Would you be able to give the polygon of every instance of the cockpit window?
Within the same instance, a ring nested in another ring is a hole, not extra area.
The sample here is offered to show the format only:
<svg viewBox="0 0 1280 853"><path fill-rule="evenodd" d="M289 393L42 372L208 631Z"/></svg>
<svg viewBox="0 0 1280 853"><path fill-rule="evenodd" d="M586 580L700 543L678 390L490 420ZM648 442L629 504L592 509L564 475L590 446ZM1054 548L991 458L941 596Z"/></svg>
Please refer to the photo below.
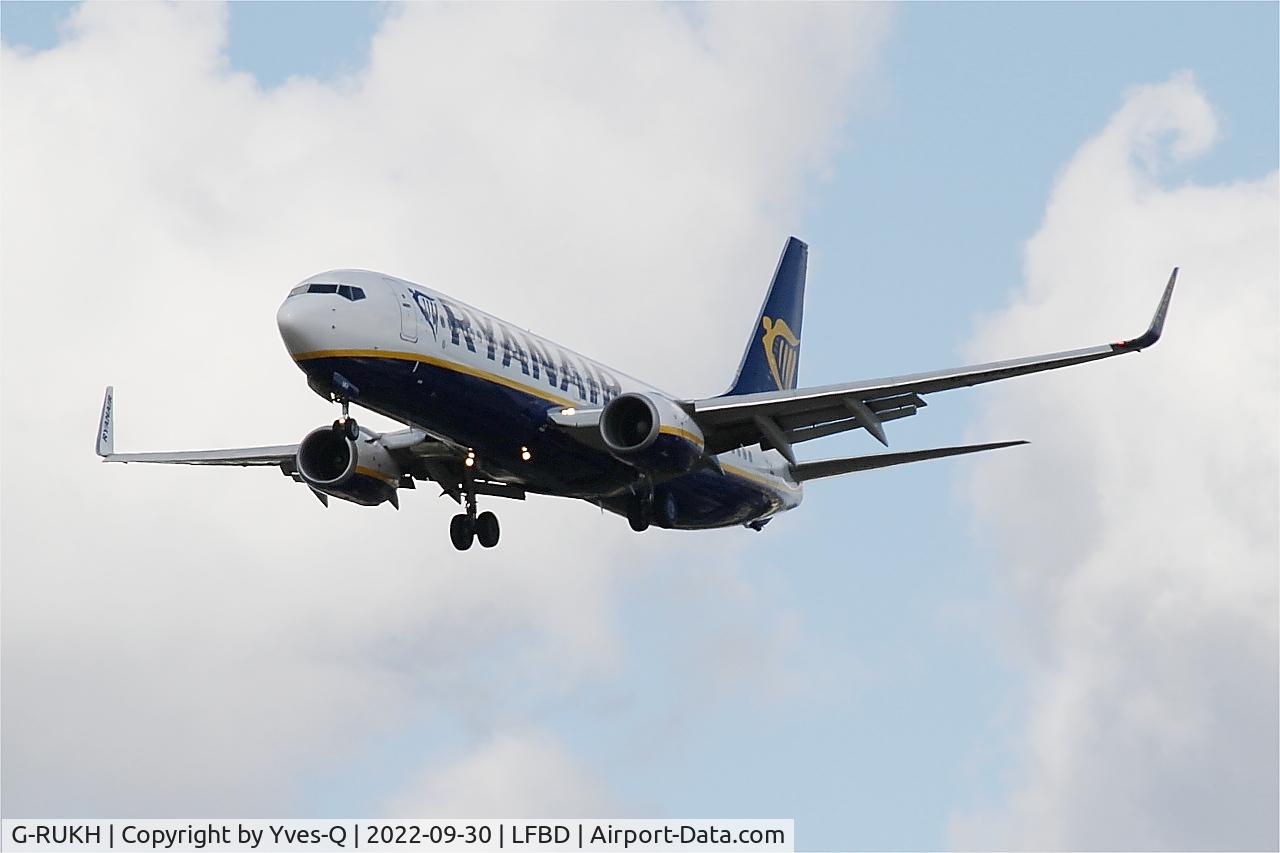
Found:
<svg viewBox="0 0 1280 853"><path fill-rule="evenodd" d="M290 297L304 293L313 293L336 294L350 301L358 301L366 298L364 290L360 287L348 285L317 283L299 285L290 291Z"/></svg>

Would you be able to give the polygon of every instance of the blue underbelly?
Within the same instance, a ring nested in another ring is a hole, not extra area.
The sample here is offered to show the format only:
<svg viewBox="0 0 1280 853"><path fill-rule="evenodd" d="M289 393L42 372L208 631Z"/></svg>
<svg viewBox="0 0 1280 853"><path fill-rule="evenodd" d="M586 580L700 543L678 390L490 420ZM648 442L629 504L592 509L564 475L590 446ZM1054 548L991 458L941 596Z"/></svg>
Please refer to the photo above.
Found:
<svg viewBox="0 0 1280 853"><path fill-rule="evenodd" d="M483 464L509 471L532 492L587 499L613 512L626 515L631 485L638 480L637 470L605 452L586 447L547 424L547 411L560 403L480 377L423 361L367 356L312 358L298 364L318 386L329 386L336 371L359 390L353 401L368 409L449 439L474 450ZM747 479L702 469L658 485L659 497L671 496L677 511L672 527L686 529L740 525L777 510L779 501L773 492ZM521 457L524 449L531 455L527 461Z"/></svg>

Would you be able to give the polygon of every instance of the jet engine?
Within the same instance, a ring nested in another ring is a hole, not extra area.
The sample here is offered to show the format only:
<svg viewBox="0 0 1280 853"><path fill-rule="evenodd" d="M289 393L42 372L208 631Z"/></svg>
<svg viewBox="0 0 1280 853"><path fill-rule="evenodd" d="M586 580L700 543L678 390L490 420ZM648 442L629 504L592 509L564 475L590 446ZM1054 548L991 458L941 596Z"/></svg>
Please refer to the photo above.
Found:
<svg viewBox="0 0 1280 853"><path fill-rule="evenodd" d="M308 434L299 445L296 460L298 473L307 484L319 492L366 506L374 506L389 500L395 502L401 471L386 449L375 439L362 434L359 440L353 440L329 427L321 427Z"/></svg>
<svg viewBox="0 0 1280 853"><path fill-rule="evenodd" d="M614 456L636 467L656 473L679 474L691 470L703 456L704 440L700 429L684 410L665 397L633 392L620 395L609 402L602 411L599 422L601 438L605 446Z"/></svg>

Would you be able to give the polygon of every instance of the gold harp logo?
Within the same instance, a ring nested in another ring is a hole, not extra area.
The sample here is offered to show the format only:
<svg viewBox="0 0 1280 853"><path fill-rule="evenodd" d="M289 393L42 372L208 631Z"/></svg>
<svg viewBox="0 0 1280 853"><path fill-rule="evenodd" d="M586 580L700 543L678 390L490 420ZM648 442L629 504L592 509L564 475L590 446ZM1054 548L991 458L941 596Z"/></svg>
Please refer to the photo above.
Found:
<svg viewBox="0 0 1280 853"><path fill-rule="evenodd" d="M794 389L797 369L800 341L782 318L774 320L766 316L761 318L764 331L761 341L771 375L779 390Z"/></svg>

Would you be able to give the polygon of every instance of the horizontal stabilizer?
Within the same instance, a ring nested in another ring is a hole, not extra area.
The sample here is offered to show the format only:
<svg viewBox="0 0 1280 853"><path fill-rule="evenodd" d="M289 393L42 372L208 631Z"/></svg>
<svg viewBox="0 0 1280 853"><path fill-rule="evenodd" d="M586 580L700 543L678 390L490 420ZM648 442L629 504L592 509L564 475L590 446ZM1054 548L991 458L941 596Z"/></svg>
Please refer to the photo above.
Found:
<svg viewBox="0 0 1280 853"><path fill-rule="evenodd" d="M1010 441L1004 442L958 446L844 458L840 458L800 463L792 467L793 477L799 482L891 466L1003 448L1028 443L1025 441Z"/></svg>

